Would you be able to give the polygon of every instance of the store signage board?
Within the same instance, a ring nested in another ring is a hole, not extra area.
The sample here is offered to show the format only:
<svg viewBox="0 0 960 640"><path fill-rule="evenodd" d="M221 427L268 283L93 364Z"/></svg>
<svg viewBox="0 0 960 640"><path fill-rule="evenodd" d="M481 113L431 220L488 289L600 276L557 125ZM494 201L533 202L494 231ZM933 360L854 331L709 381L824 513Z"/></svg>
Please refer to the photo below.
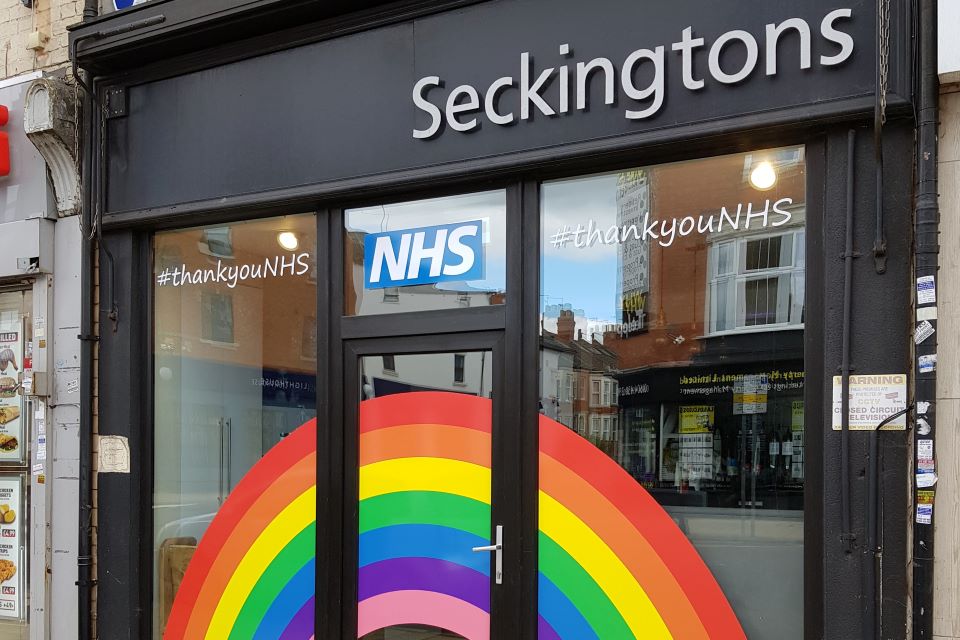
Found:
<svg viewBox="0 0 960 640"><path fill-rule="evenodd" d="M0 475L0 619L22 619L24 615L24 574L23 531L22 527L24 507L23 500L23 480L21 475Z"/></svg>
<svg viewBox="0 0 960 640"><path fill-rule="evenodd" d="M432 173L445 165L524 166L535 160L547 162L593 150L611 150L686 137L720 124L746 129L775 118L780 124L829 116L834 110L866 109L874 93L875 3L859 0L838 3L815 0L799 3L719 3L702 0L670 4L653 13L646 3L611 0L494 0L249 58L234 63L128 86L128 114L109 121L106 203L110 212L136 211L280 189L353 188L355 180L411 180L410 171ZM263 122L266 103L270 127L250 127L239 140L236 135L236 122ZM169 104L190 105L170 119ZM636 271L636 290L642 290L644 269ZM642 255L624 257L642 268ZM891 65L899 65L900 51L892 50ZM899 82L903 70L896 66L890 77Z"/></svg>
<svg viewBox="0 0 960 640"><path fill-rule="evenodd" d="M364 280L366 289L375 289L452 281L479 280L484 278L483 224L480 219L452 224L367 234L364 238Z"/></svg>
<svg viewBox="0 0 960 640"><path fill-rule="evenodd" d="M0 462L23 462L23 426L25 422L23 393L21 382L25 366L23 354L23 333L21 323L0 323Z"/></svg>
<svg viewBox="0 0 960 640"><path fill-rule="evenodd" d="M849 430L874 430L884 419L906 408L907 396L907 374L880 374L876 375L850 375L849 406ZM842 376L833 376L833 417L832 424L833 430L842 430ZM906 430L907 416L902 415L883 427L883 430Z"/></svg>
<svg viewBox="0 0 960 640"><path fill-rule="evenodd" d="M8 133L4 130L0 129L0 177L5 177L9 175L11 170L10 161L10 149ZM9 111L8 107L4 105L0 105L0 127L6 127L9 121Z"/></svg>

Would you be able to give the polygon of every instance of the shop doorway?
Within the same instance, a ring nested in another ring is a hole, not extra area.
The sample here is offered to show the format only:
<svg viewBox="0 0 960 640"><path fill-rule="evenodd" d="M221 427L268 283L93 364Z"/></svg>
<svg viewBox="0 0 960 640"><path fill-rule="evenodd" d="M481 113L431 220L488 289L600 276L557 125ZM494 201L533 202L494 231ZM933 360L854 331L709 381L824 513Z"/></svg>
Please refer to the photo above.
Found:
<svg viewBox="0 0 960 640"><path fill-rule="evenodd" d="M344 585L349 585L345 625L357 624L356 637L368 640L478 640L493 637L518 637L507 612L511 602L516 603L519 581L519 480L511 453L519 450L519 422L505 413L502 332L376 339L345 342L345 447Z"/></svg>

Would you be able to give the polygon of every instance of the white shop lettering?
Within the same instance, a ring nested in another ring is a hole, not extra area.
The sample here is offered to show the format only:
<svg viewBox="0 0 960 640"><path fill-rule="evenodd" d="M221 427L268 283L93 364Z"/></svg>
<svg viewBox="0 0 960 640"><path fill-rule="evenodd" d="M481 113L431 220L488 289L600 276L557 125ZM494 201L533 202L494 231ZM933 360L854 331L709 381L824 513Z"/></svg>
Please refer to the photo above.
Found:
<svg viewBox="0 0 960 640"><path fill-rule="evenodd" d="M639 48L625 57L618 73L614 61L603 57L539 69L530 52L520 53L519 79L509 75L497 78L483 92L466 83L453 88L442 103L436 104L429 99L431 89L444 87L445 80L436 75L424 76L414 86L411 94L414 105L429 116L429 125L422 129L413 128L413 138L430 139L442 131L444 122L452 130L465 133L481 128L481 116L496 126L507 126L518 120L529 120L537 114L550 117L589 109L590 82L603 82L603 102L608 106L617 104L617 89L632 102L623 112L627 120L642 120L657 114L663 106L666 92L667 47L662 45L651 48ZM732 30L722 34L711 43L707 55L708 74L720 84L737 84L751 76L760 62L761 50L757 37L745 30ZM802 18L788 18L779 23L765 24L763 55L764 75L775 76L783 61L778 56L778 42L787 34L798 34L800 41L798 63L800 70L812 67L812 37L810 25ZM841 8L828 13L820 23L820 37L837 51L818 56L821 67L837 66L849 59L854 51L854 37L837 27L837 22L853 17L851 8ZM695 77L695 58L699 49L708 45L703 37L697 37L692 26L682 30L680 39L668 46L681 57L681 76L684 87L692 92L705 88L705 79ZM727 47L744 48L747 55L740 68L722 68L721 57ZM559 95L552 103L544 93L555 79ZM559 55L565 59L574 55L572 45L566 43L559 46ZM638 74L650 79L638 86ZM510 101L505 97L514 94Z"/></svg>

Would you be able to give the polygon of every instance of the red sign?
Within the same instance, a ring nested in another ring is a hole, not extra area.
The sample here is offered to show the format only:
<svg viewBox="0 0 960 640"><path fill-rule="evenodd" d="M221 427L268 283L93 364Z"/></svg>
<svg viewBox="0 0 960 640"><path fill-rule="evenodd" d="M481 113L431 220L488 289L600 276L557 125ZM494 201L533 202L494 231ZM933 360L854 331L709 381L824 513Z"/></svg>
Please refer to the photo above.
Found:
<svg viewBox="0 0 960 640"><path fill-rule="evenodd" d="M8 134L4 131L0 131L0 176L8 176L10 173L10 160L9 141ZM0 105L0 127L6 126L9 119L9 111L6 106Z"/></svg>

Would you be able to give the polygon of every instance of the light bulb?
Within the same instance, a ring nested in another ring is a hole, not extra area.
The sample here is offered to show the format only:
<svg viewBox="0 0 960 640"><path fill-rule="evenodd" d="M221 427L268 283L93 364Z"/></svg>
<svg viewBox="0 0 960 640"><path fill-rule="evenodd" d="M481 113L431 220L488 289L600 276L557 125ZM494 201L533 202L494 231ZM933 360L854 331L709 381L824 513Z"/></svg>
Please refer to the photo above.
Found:
<svg viewBox="0 0 960 640"><path fill-rule="evenodd" d="M284 250L293 251L298 248L299 242L297 235L293 232L286 231L278 233L277 238L278 243Z"/></svg>
<svg viewBox="0 0 960 640"><path fill-rule="evenodd" d="M773 187L777 180L777 174L772 164L766 160L757 164L753 169L750 175L750 181L753 187L762 191L767 190Z"/></svg>

